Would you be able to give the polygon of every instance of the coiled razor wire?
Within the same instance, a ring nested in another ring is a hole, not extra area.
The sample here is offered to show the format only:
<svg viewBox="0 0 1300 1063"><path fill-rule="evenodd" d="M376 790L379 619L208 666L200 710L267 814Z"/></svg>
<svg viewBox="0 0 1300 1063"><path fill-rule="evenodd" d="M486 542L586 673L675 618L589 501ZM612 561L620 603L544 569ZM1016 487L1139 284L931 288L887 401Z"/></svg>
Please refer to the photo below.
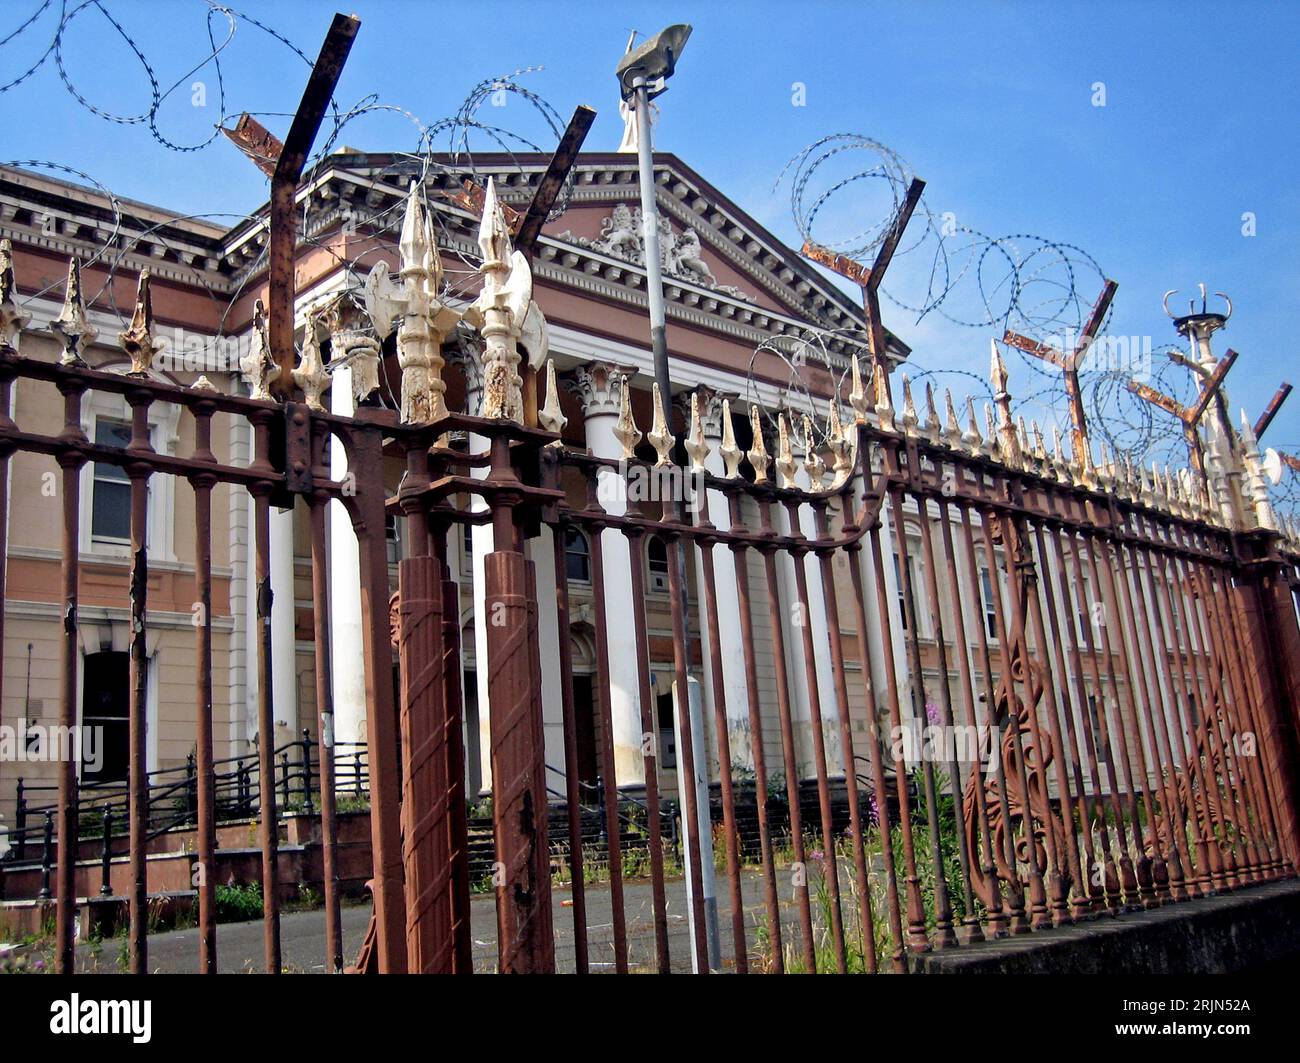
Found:
<svg viewBox="0 0 1300 1063"><path fill-rule="evenodd" d="M936 215L921 201L895 252L895 258L910 255L921 260L919 293L903 294L897 282L880 287L881 294L893 305L914 315L917 325L932 313L957 326L990 332L996 340L1009 329L1072 355L1107 277L1095 258L1078 245L1023 232L994 237L957 222L953 214ZM915 171L894 149L860 134L840 133L820 138L797 153L781 171L773 188L789 178L791 218L804 242L844 255L867 267L892 230ZM1101 356L1111 344L1112 309L1099 324L1095 343L1079 367L1079 381L1094 438L1137 460L1185 460L1184 438L1178 421L1127 390L1131 377L1150 375L1149 383L1182 403L1194 401L1195 381L1168 356L1173 346L1140 352L1146 367L1131 357L1114 366ZM1004 358L1014 352L1023 371L1013 413L1056 418L1066 407L1065 381L1060 369L1011 345L1002 345ZM881 210L845 226L849 235L824 231L836 228L835 195L869 184ZM913 356L907 367L913 382L959 376L977 385L974 391L993 397L987 381L976 373L949 367L929 367ZM832 160L852 159L847 175L830 176ZM791 379L790 392L807 392L806 381Z"/></svg>
<svg viewBox="0 0 1300 1063"><path fill-rule="evenodd" d="M190 154L208 147L221 135L221 127L244 112L265 120L293 118L289 112L228 110L228 75L223 58L243 22L284 46L310 69L313 60L287 36L256 18L214 0L203 0L210 51L191 65L188 71L165 88L145 52L105 0L42 0L22 22L0 37L0 49L31 41L46 12L56 11L57 22L48 41L18 76L0 85L0 95L21 86L53 59L52 65L67 92L89 115L112 124L145 126L161 148ZM504 93L525 101L542 119L557 143L566 126L560 114L544 97L519 82L519 77L541 71L541 66L528 66L478 82L450 115L428 124L412 111L369 95L345 109L331 99L318 149L308 162L308 167L333 151L346 127L367 116L397 115L415 126L411 150L394 152L394 163L375 173L378 182L415 180L422 191L432 174L449 174L482 182L473 151L482 144L505 154L516 171L524 172L517 152L549 155L549 150L520 131L481 120L480 109L490 102L499 107ZM120 113L91 99L78 88L64 49L69 29L81 15L99 14L128 48L149 84L150 105L136 114ZM79 169L49 160L15 159L2 165L50 171L95 189L105 197L112 218L104 244L82 260L83 267L99 266L107 275L97 291L86 291L89 305L106 305L123 324L132 309L116 305L114 280L130 252L144 240L157 239L166 226L188 220L209 220L232 228L260 218L260 212L177 215L147 226L129 225L118 195L97 178ZM169 98L196 73L209 68L215 72L220 118L211 135L196 143L182 144L159 129L160 110ZM361 261L378 249L395 251L406 199L398 195L366 220L373 235L352 257L340 257L335 246L303 234L303 242L329 253L345 272L348 297L358 299L366 278ZM451 230L446 212L431 209L426 214L440 230L437 241L460 261L444 267L442 298L463 299L471 292L481 261ZM222 333L249 277L256 273L270 251L266 249L245 268L245 277L231 293L206 289L201 271L194 267L195 281L222 308L217 331ZM570 173L547 217L549 221L561 216L570 201L575 174ZM24 295L23 303L62 295L63 281Z"/></svg>

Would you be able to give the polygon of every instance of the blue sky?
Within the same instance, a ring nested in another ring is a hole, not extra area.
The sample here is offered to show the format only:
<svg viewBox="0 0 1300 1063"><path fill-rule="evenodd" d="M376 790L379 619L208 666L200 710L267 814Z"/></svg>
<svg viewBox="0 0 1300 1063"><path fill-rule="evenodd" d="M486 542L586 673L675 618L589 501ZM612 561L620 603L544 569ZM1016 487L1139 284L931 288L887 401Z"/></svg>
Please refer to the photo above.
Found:
<svg viewBox="0 0 1300 1063"><path fill-rule="evenodd" d="M475 82L522 67L544 67L523 81L566 115L580 102L600 111L588 147L613 150L621 133L613 68L632 28L652 32L673 21L690 21L695 29L663 105L656 146L675 153L782 238L798 246L787 185L772 187L785 162L810 141L831 133L858 132L889 145L926 181L929 210L989 235L1032 234L1084 248L1119 285L1111 333L1149 337L1156 347L1176 340L1159 300L1169 287L1189 293L1200 280L1232 295L1236 313L1219 343L1242 353L1229 382L1233 402L1255 416L1284 376L1300 385L1294 324L1300 305L1300 137L1294 111L1300 100L1300 5L1258 3L965 3L449 4L408 0L350 0L363 24L336 98L345 107L371 93L429 123L452 112ZM168 151L142 125L108 122L87 112L64 88L52 56L30 79L0 95L1 160L51 160L82 170L119 194L183 211L247 213L265 197L265 180L222 139L197 152ZM221 116L214 68L191 71L209 52L201 0L103 0L149 61L162 89L181 84L159 109L158 130L179 145L203 141ZM149 109L151 86L138 60L98 9L90 5L66 27L61 53L69 80L96 107L127 117ZM300 58L244 22L222 56L227 112L292 112L308 71ZM986 369L991 328L959 328L933 313L924 320L886 304L886 323L914 347L916 361L927 368ZM244 0L248 12L315 56L335 4ZM51 45L59 1L0 49L0 86L22 73ZM366 150L413 147L415 126L398 115L369 115L347 127L343 141ZM876 221L881 204L851 191L837 196L825 211L825 237ZM526 106L513 98L490 119L538 141L546 130ZM898 259L890 280L912 292L928 272L929 258L920 250ZM1299 396L1276 422L1265 442L1300 450ZM7 0L0 8L0 41L38 9L41 0ZM1029 386L1026 369L1012 362L1012 388ZM206 106L193 107L192 84L205 82ZM792 106L794 83L806 85L806 106ZM1255 236L1242 235L1246 213L1254 214ZM1105 85L1105 106L1093 106L1097 82ZM288 120L268 116L267 124L282 135ZM222 40L226 22L215 17L212 30Z"/></svg>

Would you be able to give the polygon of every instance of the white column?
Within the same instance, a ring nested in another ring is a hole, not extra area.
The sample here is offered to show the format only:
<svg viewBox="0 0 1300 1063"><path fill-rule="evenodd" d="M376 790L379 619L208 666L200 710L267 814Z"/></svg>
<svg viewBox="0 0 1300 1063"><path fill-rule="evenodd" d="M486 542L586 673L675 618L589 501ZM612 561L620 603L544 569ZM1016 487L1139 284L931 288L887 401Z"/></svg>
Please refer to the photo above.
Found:
<svg viewBox="0 0 1300 1063"><path fill-rule="evenodd" d="M725 545L713 548L714 586L718 617L718 648L721 658L728 737L732 762L752 771L753 757L748 710L748 696L740 622L740 607L735 578L735 555ZM701 421L709 451L704 463L707 471L716 476L724 475L725 467L720 451L722 436L722 400L733 397L709 392L701 395ZM700 624L704 656L703 687L709 719L713 719L715 695L712 669L710 665L712 649L706 617L702 607ZM730 507L725 493L711 489L707 492L710 522L718 529L727 530L731 525ZM700 555L697 551L697 586L703 588L704 580Z"/></svg>
<svg viewBox="0 0 1300 1063"><path fill-rule="evenodd" d="M639 696L639 680L631 608L643 608L643 603L633 601L629 563L629 543L621 531L611 528L602 534L604 585L602 589L608 626L610 698L609 712L613 739L616 781L619 786L643 785L645 781ZM622 444L614 434L619 408L619 385L630 369L600 362L575 369L571 383L583 404L587 447L596 457L622 458ZM600 473L600 499L610 515L620 516L626 511L625 482L616 470Z"/></svg>
<svg viewBox="0 0 1300 1063"><path fill-rule="evenodd" d="M475 683L478 729L479 769L482 791L490 790L492 784L491 761L489 683L489 662L487 646L487 618L485 606L485 557L494 550L494 534L491 523L474 526L471 530L471 573L473 600ZM464 337L457 345L444 348L447 363L459 366L466 380L465 411L476 416L481 412L483 381L480 340ZM490 442L486 437L470 434L467 440L469 454L483 454L489 449ZM484 513L488 508L480 496L473 496L468 504L472 513ZM484 478L489 470L477 467L470 472L474 478Z"/></svg>
<svg viewBox="0 0 1300 1063"><path fill-rule="evenodd" d="M836 774L841 763L841 738L838 722L838 706L831 655L831 638L840 639L840 633L829 630L820 559L810 551L804 559L808 596L809 615L803 621L811 624L818 693L819 709L826 753L827 773L832 776ZM803 536L811 541L817 538L816 517L810 505L799 506L799 525ZM806 490L825 490L825 484L813 485L806 471L802 467L798 475L799 486ZM803 632L796 627L795 633L801 640Z"/></svg>
<svg viewBox="0 0 1300 1063"><path fill-rule="evenodd" d="M275 729L273 749L297 738L298 722L298 698L295 617L294 568L294 508L281 509L271 506L269 526L272 603L272 654L273 708Z"/></svg>
<svg viewBox="0 0 1300 1063"><path fill-rule="evenodd" d="M331 661L334 708L334 735L336 743L366 743L366 706L361 603L359 546L350 518L340 500L329 502L329 537ZM330 393L331 413L350 417L354 411L351 370L347 365L334 368ZM338 482L347 474L347 457L341 441L332 439L330 455L331 477ZM344 757L353 751L344 749Z"/></svg>
<svg viewBox="0 0 1300 1063"><path fill-rule="evenodd" d="M564 741L560 652L554 547L554 530L543 523L538 537L527 542L526 555L534 563L537 594L539 656L541 669L542 702L546 772L546 785L560 793L564 793L565 781Z"/></svg>

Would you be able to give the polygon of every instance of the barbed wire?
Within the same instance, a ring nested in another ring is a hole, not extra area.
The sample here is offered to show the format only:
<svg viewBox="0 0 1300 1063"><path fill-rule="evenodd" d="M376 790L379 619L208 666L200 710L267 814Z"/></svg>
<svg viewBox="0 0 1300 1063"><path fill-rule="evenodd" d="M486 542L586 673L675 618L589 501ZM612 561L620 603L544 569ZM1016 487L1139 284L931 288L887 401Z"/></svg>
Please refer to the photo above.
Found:
<svg viewBox="0 0 1300 1063"><path fill-rule="evenodd" d="M45 15L53 10L55 23L46 42L23 72L0 87L3 95L28 81L49 64L74 102L96 119L117 125L145 127L160 148L189 155L207 148L222 135L222 127L246 113L268 123L292 119L291 112L240 110L229 107L227 52L244 22L287 49L310 69L313 60L285 34L254 17L215 0L202 0L209 50L166 86L157 67L106 0L44 0L15 28L0 38L0 48L33 38ZM484 178L476 154L486 147L507 157L507 167L523 173L522 152L547 155L552 151L519 129L483 119L484 106L503 107L508 96L522 101L542 118L545 131L558 142L566 125L557 109L539 93L521 83L519 78L540 72L541 66L525 66L476 83L451 113L429 124L413 111L370 94L346 108L331 98L317 148L306 162L308 169L333 152L347 129L363 119L390 114L406 119L414 127L409 149L386 152L393 161L371 173L379 185L412 179L426 196L433 176L449 174L483 184ZM88 305L111 311L123 325L132 309L117 306L115 281L132 251L144 241L168 243L162 234L169 226L188 221L211 221L232 230L261 219L264 207L250 213L169 214L164 220L147 224L133 217L116 192L86 171L51 160L15 159L2 165L52 172L100 192L112 219L102 227L103 243L81 259L82 269L98 266L103 272L103 284L86 292ZM149 105L136 113L125 113L92 99L78 87L66 44L71 26L90 8L108 22L108 32L123 42L148 83ZM375 251L395 252L407 198L398 194L365 217L366 239L343 245L300 224L301 242L330 256L344 274L344 293L358 300ZM219 119L209 136L187 144L160 129L163 104L193 77L208 68L216 78ZM446 211L429 210L426 215L437 228L437 241L452 262L444 262L441 298L454 301L472 298L481 263L475 244L463 240ZM230 316L252 278L264 267L270 249L264 247L254 259L244 263L236 284L216 289L206 284L201 270L191 264L196 285L221 306L216 327L218 336L227 334ZM62 279L23 295L23 302L60 297L65 283ZM575 178L571 172L547 218L552 221L566 210ZM386 379L387 401L396 407L396 399ZM304 223L310 204L302 204Z"/></svg>

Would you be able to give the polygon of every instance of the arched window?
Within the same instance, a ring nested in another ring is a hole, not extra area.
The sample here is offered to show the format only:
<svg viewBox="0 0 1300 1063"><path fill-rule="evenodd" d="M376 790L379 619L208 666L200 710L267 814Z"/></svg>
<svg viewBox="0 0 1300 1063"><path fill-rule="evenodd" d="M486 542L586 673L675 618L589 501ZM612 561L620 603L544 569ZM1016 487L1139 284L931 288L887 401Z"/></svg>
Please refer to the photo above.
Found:
<svg viewBox="0 0 1300 1063"><path fill-rule="evenodd" d="M565 538L565 563L566 577L568 581L590 582L590 549L585 535L577 528L569 528Z"/></svg>
<svg viewBox="0 0 1300 1063"><path fill-rule="evenodd" d="M649 591L667 593L669 589L669 579L668 558L666 545L662 539L656 536L651 536L647 542L647 554L649 577Z"/></svg>

